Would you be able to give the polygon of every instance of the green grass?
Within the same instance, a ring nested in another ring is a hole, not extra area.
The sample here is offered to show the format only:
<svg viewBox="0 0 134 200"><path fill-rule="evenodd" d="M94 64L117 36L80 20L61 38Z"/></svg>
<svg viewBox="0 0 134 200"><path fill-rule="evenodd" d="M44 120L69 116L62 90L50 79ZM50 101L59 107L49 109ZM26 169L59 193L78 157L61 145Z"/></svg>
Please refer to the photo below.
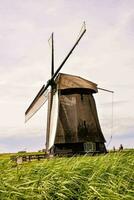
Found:
<svg viewBox="0 0 134 200"><path fill-rule="evenodd" d="M129 200L134 199L134 171L134 150L124 152L110 153L106 155L94 156L95 157L85 156L66 158L53 158L48 160L25 163L21 165L17 165L8 159L8 157L0 157L0 200L24 200L22 199L34 200L86 200L90 199L95 200L99 200L103 199L110 200Z"/></svg>

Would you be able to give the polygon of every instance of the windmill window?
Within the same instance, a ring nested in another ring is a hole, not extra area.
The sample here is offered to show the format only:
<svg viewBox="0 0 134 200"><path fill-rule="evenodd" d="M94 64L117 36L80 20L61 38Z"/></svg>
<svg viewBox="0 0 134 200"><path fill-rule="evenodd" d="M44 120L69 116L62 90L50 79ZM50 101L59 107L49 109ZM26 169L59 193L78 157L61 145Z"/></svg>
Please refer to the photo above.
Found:
<svg viewBox="0 0 134 200"><path fill-rule="evenodd" d="M86 142L88 143L84 143L84 151L87 152L91 152L95 151L95 143L91 142Z"/></svg>

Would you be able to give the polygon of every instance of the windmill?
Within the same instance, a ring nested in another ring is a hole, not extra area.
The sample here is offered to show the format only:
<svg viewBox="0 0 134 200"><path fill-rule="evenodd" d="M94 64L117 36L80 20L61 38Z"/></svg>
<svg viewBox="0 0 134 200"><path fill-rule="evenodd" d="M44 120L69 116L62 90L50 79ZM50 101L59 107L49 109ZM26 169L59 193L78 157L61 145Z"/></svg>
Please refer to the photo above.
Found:
<svg viewBox="0 0 134 200"><path fill-rule="evenodd" d="M51 75L51 79L47 81L46 85L43 85L33 101L25 113L25 120L27 121L41 108L44 103L48 100L47 124L46 139L46 147L47 151L51 154L75 154L79 153L83 154L89 152L106 152L105 143L105 139L101 130L98 118L95 102L93 94L98 92L97 84L77 76L66 74L59 73L61 69L85 33L86 31L85 22L82 27L82 31L74 45L56 71L54 71L54 45L53 32L51 37L52 43L52 52Z"/></svg>

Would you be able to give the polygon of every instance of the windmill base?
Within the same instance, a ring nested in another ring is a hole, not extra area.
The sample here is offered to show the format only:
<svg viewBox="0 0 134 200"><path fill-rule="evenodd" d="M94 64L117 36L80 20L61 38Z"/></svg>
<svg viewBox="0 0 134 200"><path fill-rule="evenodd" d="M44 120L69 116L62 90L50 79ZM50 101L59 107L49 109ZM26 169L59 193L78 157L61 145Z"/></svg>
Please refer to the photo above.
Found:
<svg viewBox="0 0 134 200"><path fill-rule="evenodd" d="M54 145L50 150L50 154L53 155L66 155L70 156L80 154L78 155L90 154L92 155L102 153L107 153L107 151L104 143L96 142L97 143L89 142L84 143L80 142L82 143L70 143L58 144L54 144Z"/></svg>

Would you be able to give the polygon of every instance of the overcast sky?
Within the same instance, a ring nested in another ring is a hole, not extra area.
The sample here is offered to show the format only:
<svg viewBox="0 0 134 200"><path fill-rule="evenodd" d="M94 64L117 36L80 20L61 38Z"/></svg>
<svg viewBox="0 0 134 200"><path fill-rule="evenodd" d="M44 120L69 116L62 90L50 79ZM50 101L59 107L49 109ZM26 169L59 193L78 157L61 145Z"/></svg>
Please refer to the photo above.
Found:
<svg viewBox="0 0 134 200"><path fill-rule="evenodd" d="M63 67L62 72L81 76L98 84L98 87L114 90L113 117L113 126L112 123L112 97L111 93L99 91L99 93L94 95L96 100L99 117L102 129L108 144L112 134L112 139L108 148L112 148L114 144L117 148L121 143L126 147L133 147L134 139L134 0L40 0L0 0L0 152L13 152L21 150L33 151L44 148L45 140L46 119L47 103L26 125L24 122L24 115L25 111L43 84L45 84L50 76L51 54L50 48L48 41L52 31L54 32L55 42L55 68L58 67L74 43L78 36L83 21L86 21L87 32L69 59Z"/></svg>

